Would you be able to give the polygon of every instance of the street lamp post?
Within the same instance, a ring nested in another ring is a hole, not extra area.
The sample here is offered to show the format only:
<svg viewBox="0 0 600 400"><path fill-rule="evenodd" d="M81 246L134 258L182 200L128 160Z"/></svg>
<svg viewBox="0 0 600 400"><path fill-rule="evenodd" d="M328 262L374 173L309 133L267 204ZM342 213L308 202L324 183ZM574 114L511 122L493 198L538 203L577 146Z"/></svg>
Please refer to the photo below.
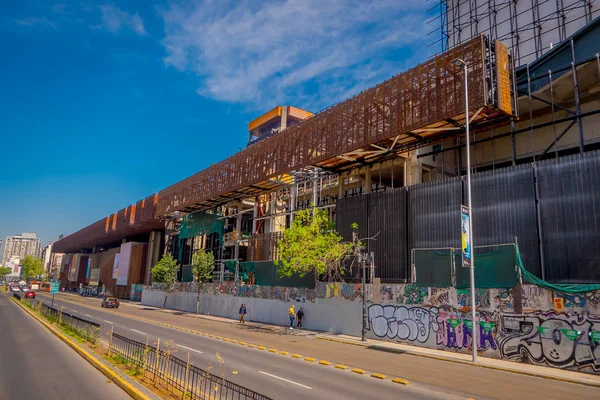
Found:
<svg viewBox="0 0 600 400"><path fill-rule="evenodd" d="M475 284L475 273L474 275L475 261L472 221L473 220L472 203L471 171L470 148L469 114L468 91L468 71L466 61L457 58L451 61L456 65L463 68L465 97L465 118L466 140L467 174L467 206L469 210L469 241L471 248L470 273L471 310L472 314L472 361L477 362L477 338L478 334L477 330L476 313Z"/></svg>

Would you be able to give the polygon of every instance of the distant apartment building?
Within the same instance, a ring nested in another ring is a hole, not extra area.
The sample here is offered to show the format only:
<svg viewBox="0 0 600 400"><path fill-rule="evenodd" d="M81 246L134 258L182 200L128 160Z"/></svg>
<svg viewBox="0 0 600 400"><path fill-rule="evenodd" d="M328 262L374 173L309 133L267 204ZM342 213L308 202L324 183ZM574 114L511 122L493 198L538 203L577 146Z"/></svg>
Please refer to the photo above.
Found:
<svg viewBox="0 0 600 400"><path fill-rule="evenodd" d="M23 260L26 256L30 255L37 258L41 258L41 239L37 237L35 233L22 233L21 235L7 236L5 242L2 260L2 265L3 265L10 260L18 259Z"/></svg>
<svg viewBox="0 0 600 400"><path fill-rule="evenodd" d="M52 259L52 248L53 242L44 247L42 251L42 265L45 272L49 274L51 273Z"/></svg>

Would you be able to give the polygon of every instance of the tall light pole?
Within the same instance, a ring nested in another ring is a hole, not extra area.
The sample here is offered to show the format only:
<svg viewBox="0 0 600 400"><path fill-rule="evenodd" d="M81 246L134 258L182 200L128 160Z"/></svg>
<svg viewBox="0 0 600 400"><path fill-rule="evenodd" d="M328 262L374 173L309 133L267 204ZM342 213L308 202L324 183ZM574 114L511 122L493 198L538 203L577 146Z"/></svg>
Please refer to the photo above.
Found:
<svg viewBox="0 0 600 400"><path fill-rule="evenodd" d="M473 240L473 234L472 221L473 219L472 204L471 171L470 148L469 113L468 90L468 71L466 62L458 58L451 61L454 64L463 68L465 97L465 117L466 139L467 174L467 206L469 210L469 226L468 239L471 247L470 272L471 312L472 310L472 361L477 362L477 338L478 334L476 316L475 281L475 258Z"/></svg>

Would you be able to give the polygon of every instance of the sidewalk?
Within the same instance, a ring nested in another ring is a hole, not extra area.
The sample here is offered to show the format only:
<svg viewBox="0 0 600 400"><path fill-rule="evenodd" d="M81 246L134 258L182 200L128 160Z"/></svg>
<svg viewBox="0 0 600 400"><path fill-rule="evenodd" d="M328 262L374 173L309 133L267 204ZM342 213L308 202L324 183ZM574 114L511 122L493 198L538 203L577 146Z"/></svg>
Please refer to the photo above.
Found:
<svg viewBox="0 0 600 400"><path fill-rule="evenodd" d="M383 351L389 353L396 353L422 357L507 372L591 386L600 387L600 375L595 375L554 368L496 359L480 356L475 364L471 362L471 355L467 354L421 347L400 343L369 339L364 342L358 337L347 335L301 329L290 329L286 327L256 322L246 321L245 327L280 335L301 336L307 339L317 339L350 345L360 346L372 350ZM240 325L237 320L222 317L206 315L170 309L164 309L122 299L121 304L130 307L135 307L160 313L233 325ZM81 297L74 294L69 295L76 297Z"/></svg>

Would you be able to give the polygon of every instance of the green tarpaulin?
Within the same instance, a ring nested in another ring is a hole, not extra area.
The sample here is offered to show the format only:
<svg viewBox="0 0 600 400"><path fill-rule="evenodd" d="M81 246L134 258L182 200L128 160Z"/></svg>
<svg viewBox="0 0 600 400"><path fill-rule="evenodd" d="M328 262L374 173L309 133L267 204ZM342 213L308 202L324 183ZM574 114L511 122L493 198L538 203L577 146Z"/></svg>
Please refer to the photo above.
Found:
<svg viewBox="0 0 600 400"><path fill-rule="evenodd" d="M455 257L450 249L446 250L419 250L414 252L415 276L415 285L426 287L449 287L453 286L452 279L452 257Z"/></svg>
<svg viewBox="0 0 600 400"><path fill-rule="evenodd" d="M516 255L516 250L514 245L508 246L504 245L495 247L492 251L474 255L475 267L475 288L511 288L516 287L518 283ZM460 250L455 250L456 287L462 289L470 287L470 268L466 267L462 267L462 255Z"/></svg>
<svg viewBox="0 0 600 400"><path fill-rule="evenodd" d="M303 277L298 276L287 278L280 278L277 273L277 267L273 261L264 261L260 262L240 262L240 269L246 273L254 273L256 285L265 286L279 286L305 288L314 288L315 286L314 275L308 274Z"/></svg>
<svg viewBox="0 0 600 400"><path fill-rule="evenodd" d="M209 235L215 233L219 234L219 239L222 240L224 225L224 219L217 219L221 216L215 212L200 211L184 215L180 229L179 238L182 239L191 238L204 235Z"/></svg>
<svg viewBox="0 0 600 400"><path fill-rule="evenodd" d="M446 249L424 250L416 249L414 253L415 277L415 285L423 287L448 287L455 286L460 289L470 288L470 268L462 268L461 249ZM514 245L503 245L501 246L490 247L491 251L476 253L474 257L475 261L475 287L480 288L509 288L516 287L518 282L516 249ZM453 267L455 279L453 283Z"/></svg>

